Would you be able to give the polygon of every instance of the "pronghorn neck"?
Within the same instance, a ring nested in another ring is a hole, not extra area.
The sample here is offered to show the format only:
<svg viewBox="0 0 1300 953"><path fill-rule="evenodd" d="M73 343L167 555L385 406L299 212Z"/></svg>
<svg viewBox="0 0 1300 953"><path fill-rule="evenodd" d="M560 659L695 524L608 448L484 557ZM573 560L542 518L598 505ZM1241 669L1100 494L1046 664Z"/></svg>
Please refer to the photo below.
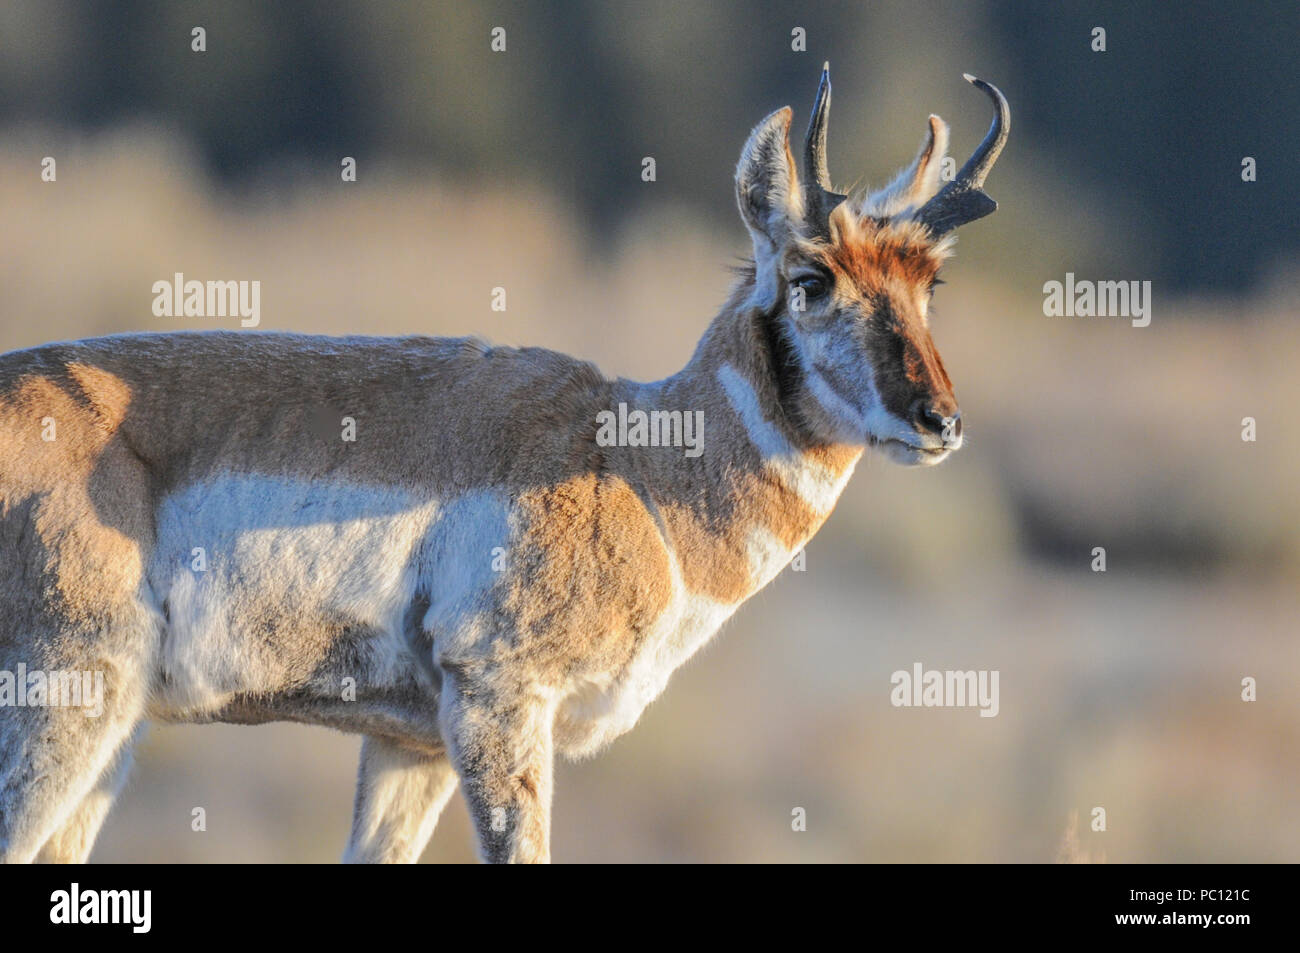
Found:
<svg viewBox="0 0 1300 953"><path fill-rule="evenodd" d="M790 409L797 383L765 324L769 318L748 304L748 289L742 286L706 331L690 362L682 371L661 381L645 384L624 383L614 391L631 406L644 409L703 413L702 453L692 459L676 447L623 451L637 482L658 510L665 535L679 560L686 587L724 602L737 603L753 593L781 570L826 520L864 448L812 439L798 425Z"/></svg>

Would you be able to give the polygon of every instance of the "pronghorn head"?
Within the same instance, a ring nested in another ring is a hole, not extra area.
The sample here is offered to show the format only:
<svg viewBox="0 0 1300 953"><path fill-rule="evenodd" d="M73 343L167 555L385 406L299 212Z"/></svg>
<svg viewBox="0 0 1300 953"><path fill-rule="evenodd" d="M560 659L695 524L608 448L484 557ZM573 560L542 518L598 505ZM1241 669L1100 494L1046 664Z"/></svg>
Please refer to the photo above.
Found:
<svg viewBox="0 0 1300 953"><path fill-rule="evenodd" d="M961 417L952 386L931 337L927 313L940 267L951 249L953 228L991 213L997 205L981 188L1009 132L1009 107L993 85L965 76L995 102L995 117L986 137L953 180L941 188L940 171L948 143L948 126L934 114L916 159L881 191L849 197L832 191L824 151L831 91L827 66L823 71L804 149L804 178L800 177L789 145L790 107L773 112L753 131L743 151L736 178L739 207L754 243L755 279L753 301L788 366L781 371L798 385L792 388L790 414L816 438L879 446L895 461L908 464L936 464L962 443Z"/></svg>

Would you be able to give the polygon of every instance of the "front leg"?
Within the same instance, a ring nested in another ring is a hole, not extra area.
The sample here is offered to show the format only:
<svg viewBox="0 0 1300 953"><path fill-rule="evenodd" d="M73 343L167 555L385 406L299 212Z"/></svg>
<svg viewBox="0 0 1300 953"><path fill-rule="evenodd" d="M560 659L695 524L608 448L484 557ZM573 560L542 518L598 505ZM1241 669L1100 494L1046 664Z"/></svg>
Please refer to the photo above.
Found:
<svg viewBox="0 0 1300 953"><path fill-rule="evenodd" d="M536 692L519 689L503 689L488 677L467 678L463 673L448 677L444 682L441 717L450 752L477 834L482 859L491 863L548 863L553 760L552 731L555 706Z"/></svg>

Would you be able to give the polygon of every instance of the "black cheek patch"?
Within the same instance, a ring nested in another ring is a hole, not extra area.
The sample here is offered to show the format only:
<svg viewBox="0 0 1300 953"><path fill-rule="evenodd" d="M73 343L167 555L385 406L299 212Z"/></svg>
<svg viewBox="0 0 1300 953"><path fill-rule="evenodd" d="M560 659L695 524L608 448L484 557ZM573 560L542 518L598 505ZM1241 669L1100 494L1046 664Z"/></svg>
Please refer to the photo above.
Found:
<svg viewBox="0 0 1300 953"><path fill-rule="evenodd" d="M866 328L866 348L871 365L876 389L886 410L900 419L907 420L916 389L908 374L908 344L905 333L887 299L878 299L871 319Z"/></svg>
<svg viewBox="0 0 1300 953"><path fill-rule="evenodd" d="M803 372L793 346L788 337L788 330L782 326L784 310L778 306L758 316L758 329L763 345L763 353L777 388L779 404L788 411L793 405L795 395L803 389Z"/></svg>

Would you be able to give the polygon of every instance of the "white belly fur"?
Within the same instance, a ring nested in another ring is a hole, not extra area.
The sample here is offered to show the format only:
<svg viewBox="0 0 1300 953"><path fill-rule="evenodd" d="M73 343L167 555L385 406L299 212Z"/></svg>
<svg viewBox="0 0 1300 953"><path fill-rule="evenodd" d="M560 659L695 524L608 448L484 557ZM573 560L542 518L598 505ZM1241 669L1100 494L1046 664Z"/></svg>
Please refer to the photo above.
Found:
<svg viewBox="0 0 1300 953"><path fill-rule="evenodd" d="M422 581L431 598L422 626L433 639L428 652L479 650L494 634L482 622L501 574L492 571L494 549L510 545L511 507L504 495L489 491L470 493L444 505L391 488L325 484L240 474L207 481L168 497L158 511L158 542L150 564L150 584L168 619L161 655L165 709L192 714L218 710L238 694L283 691L286 660L266 636L265 625L289 621L309 641L313 620L347 620L349 625L369 631L366 682L372 688L410 679L411 651L402 622ZM737 607L688 591L676 559L669 553L674 593L628 665L603 677L563 687L555 737L560 750L570 757L587 756L630 729L647 705L662 693L672 673L716 633ZM759 530L749 542L749 557L755 590L768 582L793 556L772 534ZM192 568L201 547L207 568Z"/></svg>
<svg viewBox="0 0 1300 953"><path fill-rule="evenodd" d="M214 710L238 692L274 692L280 688L285 663L267 645L265 626L288 617L307 628L315 620L342 619L378 634L371 651L371 678L395 677L405 654L400 644L403 616L417 584L412 557L437 517L438 504L391 489L331 485L243 475L224 477L189 488L164 500L158 515L158 540L149 570L152 587L169 620L161 656L169 704L188 710ZM200 548L207 568L194 569Z"/></svg>

